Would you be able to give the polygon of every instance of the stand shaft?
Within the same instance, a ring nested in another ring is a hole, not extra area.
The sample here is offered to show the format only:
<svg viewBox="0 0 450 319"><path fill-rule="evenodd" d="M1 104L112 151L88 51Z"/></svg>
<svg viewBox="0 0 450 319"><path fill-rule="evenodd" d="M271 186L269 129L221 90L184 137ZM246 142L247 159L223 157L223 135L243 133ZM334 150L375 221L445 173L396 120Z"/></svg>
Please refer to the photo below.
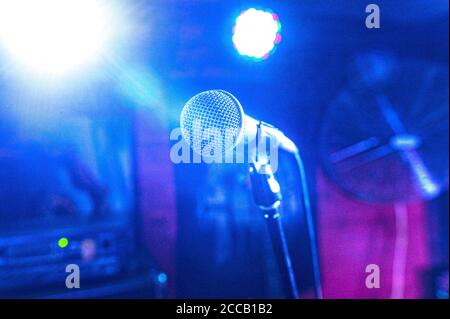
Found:
<svg viewBox="0 0 450 319"><path fill-rule="evenodd" d="M282 223L281 218L276 209L267 213L266 218L270 237L273 247L276 260L278 264L285 293L288 298L299 299L299 294L296 282L293 268Z"/></svg>

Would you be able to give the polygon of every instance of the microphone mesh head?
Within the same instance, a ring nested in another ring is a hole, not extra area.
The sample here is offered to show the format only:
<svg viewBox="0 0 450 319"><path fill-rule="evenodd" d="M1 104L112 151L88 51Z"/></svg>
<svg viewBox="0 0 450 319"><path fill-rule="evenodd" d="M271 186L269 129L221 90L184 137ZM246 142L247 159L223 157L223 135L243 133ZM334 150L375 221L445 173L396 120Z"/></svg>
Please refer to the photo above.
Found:
<svg viewBox="0 0 450 319"><path fill-rule="evenodd" d="M209 90L196 95L189 100L184 107L181 113L180 124L182 132L184 138L197 153L206 156L213 156L222 155L233 149L242 137L243 131L244 113L239 101L231 94L222 90Z"/></svg>

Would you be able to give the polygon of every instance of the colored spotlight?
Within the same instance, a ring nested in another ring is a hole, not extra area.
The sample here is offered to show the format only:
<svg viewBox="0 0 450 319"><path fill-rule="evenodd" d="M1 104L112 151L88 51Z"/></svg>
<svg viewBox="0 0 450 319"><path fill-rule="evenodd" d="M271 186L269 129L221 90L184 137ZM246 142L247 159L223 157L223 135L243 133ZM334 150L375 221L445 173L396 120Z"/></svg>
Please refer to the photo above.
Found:
<svg viewBox="0 0 450 319"><path fill-rule="evenodd" d="M233 29L233 42L236 49L241 55L247 56L256 60L265 60L281 40L280 30L282 29L277 15L268 11L258 10L254 8L250 8L250 9L243 11L240 16L236 19L236 23Z"/></svg>
<svg viewBox="0 0 450 319"><path fill-rule="evenodd" d="M85 63L90 62L97 58L107 42L114 24L110 19L110 12L105 0L0 0L0 44L11 57L18 63L41 73L58 74L73 70Z"/></svg>

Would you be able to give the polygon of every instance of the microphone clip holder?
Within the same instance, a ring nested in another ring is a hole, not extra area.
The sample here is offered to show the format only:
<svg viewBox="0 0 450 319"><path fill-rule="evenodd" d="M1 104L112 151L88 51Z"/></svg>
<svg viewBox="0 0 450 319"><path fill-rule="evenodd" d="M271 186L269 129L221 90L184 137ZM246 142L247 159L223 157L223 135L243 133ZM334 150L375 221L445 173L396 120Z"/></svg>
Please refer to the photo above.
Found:
<svg viewBox="0 0 450 319"><path fill-rule="evenodd" d="M251 180L253 197L256 204L263 211L269 212L275 210L280 206L282 198L280 186L274 175L270 166L270 164L265 164L261 165L260 166L258 162L250 164L250 176Z"/></svg>

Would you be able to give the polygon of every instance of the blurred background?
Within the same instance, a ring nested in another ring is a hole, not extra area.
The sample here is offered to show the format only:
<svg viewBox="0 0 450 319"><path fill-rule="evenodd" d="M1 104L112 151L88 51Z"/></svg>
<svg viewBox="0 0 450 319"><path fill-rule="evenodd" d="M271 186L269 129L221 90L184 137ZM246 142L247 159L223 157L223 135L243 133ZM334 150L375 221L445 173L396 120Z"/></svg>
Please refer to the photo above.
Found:
<svg viewBox="0 0 450 319"><path fill-rule="evenodd" d="M277 126L297 144L304 159L311 192L318 239L324 298L448 298L448 2L442 0L378 1L380 28L366 27L368 1L294 1L142 0L110 1L0 0L0 297L7 298L284 298L263 215L253 202L246 164L173 164L170 159L170 131L179 126L180 111L192 95L210 89L224 89L237 96L246 113ZM312 297L311 254L295 164L288 154L280 154L279 178L283 195L282 215L302 297ZM81 288L66 288L66 267L69 263L79 265ZM365 284L369 263L380 267L380 289L368 289Z"/></svg>

